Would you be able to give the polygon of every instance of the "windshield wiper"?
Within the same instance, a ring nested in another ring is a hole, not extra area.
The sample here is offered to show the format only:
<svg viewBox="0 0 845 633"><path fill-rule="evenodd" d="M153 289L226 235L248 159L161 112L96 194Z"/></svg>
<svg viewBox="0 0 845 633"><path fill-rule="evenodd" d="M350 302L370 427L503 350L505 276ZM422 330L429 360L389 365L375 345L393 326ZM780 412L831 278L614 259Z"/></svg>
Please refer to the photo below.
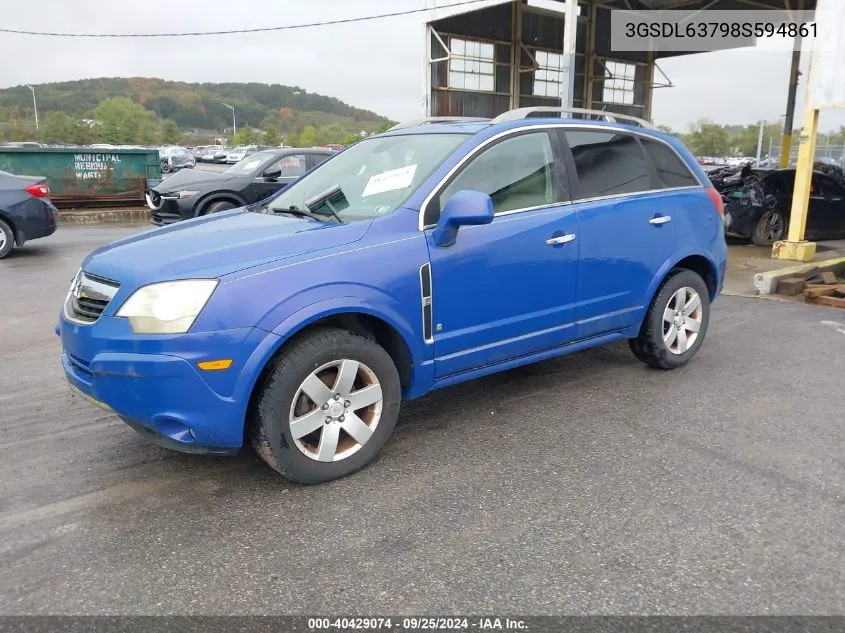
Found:
<svg viewBox="0 0 845 633"><path fill-rule="evenodd" d="M291 215L295 217L304 217L322 222L330 222L330 220L324 215L317 214L310 211L300 209L294 205L287 208L269 208L275 214L284 214Z"/></svg>
<svg viewBox="0 0 845 633"><path fill-rule="evenodd" d="M329 189L305 201L304 204L309 210L316 208L327 207L334 218L341 224L345 223L340 216L334 207L333 203L343 204L347 207L349 206L344 194L339 185L335 185Z"/></svg>

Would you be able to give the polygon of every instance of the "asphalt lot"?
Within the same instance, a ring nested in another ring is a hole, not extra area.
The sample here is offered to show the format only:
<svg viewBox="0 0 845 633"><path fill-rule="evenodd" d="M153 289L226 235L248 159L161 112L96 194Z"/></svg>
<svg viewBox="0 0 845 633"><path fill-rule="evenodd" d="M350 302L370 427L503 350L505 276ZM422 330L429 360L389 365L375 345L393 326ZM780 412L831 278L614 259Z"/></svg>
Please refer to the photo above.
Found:
<svg viewBox="0 0 845 633"><path fill-rule="evenodd" d="M723 296L716 302L706 343L693 363L670 374L646 369L621 345L601 348L447 389L404 406L397 431L375 464L348 478L318 487L297 487L278 477L254 457L207 458L177 454L148 444L114 417L70 396L59 363L60 345L52 330L66 289L84 254L98 245L136 231L138 227L63 227L51 238L30 243L0 263L0 599L2 614L491 614L845 614L845 430L841 399L845 314L832 308Z"/></svg>

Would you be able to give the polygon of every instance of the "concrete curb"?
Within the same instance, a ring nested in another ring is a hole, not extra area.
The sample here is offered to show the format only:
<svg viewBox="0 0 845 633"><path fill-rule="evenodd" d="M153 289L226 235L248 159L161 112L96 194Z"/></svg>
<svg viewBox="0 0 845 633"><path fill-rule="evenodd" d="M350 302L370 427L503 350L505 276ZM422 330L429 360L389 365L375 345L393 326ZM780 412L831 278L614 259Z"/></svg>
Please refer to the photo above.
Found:
<svg viewBox="0 0 845 633"><path fill-rule="evenodd" d="M755 274L753 283L758 295L767 295L774 294L780 280L788 277L799 276L804 276L805 273L811 270L816 270L817 272L830 271L838 272L841 268L845 267L845 257L837 257L829 259L821 260L806 264L759 273Z"/></svg>
<svg viewBox="0 0 845 633"><path fill-rule="evenodd" d="M136 207L91 209L79 210L75 209L59 210L59 225L68 225L81 224L85 225L96 224L137 223L150 221L150 211L147 207L140 206Z"/></svg>

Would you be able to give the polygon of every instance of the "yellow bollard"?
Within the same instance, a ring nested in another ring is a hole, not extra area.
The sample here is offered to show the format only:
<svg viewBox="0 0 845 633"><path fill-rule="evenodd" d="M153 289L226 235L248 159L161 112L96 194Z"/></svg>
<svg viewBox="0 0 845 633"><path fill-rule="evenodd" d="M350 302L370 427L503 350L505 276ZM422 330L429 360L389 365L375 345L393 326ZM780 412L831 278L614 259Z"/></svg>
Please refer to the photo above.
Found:
<svg viewBox="0 0 845 633"><path fill-rule="evenodd" d="M800 137L793 195L787 240L775 242L772 249L772 258L805 262L811 261L815 258L816 244L804 240L809 200L810 196L819 117L819 109L807 108L804 115Z"/></svg>

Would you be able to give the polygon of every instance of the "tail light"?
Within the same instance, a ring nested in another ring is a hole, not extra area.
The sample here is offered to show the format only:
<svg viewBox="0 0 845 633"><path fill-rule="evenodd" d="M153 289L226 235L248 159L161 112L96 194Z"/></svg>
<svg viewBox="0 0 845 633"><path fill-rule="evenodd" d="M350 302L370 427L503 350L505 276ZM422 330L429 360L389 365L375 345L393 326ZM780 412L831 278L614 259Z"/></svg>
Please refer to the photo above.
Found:
<svg viewBox="0 0 845 633"><path fill-rule="evenodd" d="M715 188L711 187L706 190L709 198L713 203L720 217L724 217L724 202L722 196Z"/></svg>
<svg viewBox="0 0 845 633"><path fill-rule="evenodd" d="M34 197L43 198L49 197L50 193L49 185L42 183L37 183L29 186L25 188L25 191Z"/></svg>

